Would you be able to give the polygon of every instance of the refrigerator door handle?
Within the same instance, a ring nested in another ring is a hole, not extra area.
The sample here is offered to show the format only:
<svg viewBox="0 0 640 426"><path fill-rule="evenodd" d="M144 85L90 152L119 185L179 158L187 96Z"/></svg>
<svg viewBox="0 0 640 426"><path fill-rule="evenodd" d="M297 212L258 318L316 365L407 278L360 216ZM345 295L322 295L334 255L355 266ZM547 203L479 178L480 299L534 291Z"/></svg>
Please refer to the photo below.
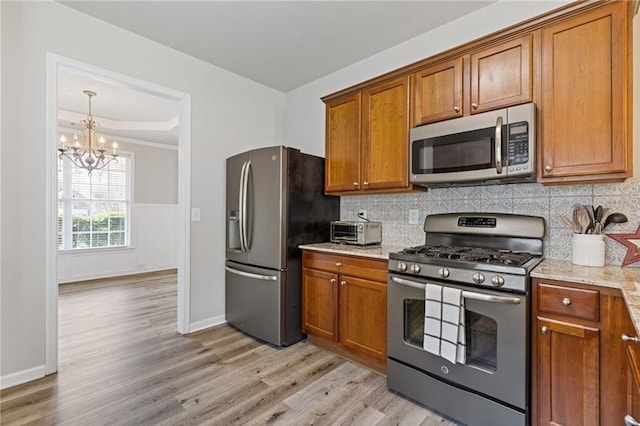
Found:
<svg viewBox="0 0 640 426"><path fill-rule="evenodd" d="M251 278L269 281L275 281L279 278L277 276L256 274L242 271L232 268L228 266L225 266L225 270L231 273L246 277Z"/></svg>
<svg viewBox="0 0 640 426"><path fill-rule="evenodd" d="M238 217L239 225L238 223L239 232L240 248L241 252L246 252L246 247L243 230L244 224L243 226L245 216L244 209L244 192L245 184L244 186L245 171L247 164L246 160L242 166L240 174L239 195L239 204L238 208L239 212Z"/></svg>
<svg viewBox="0 0 640 426"><path fill-rule="evenodd" d="M241 232L243 236L242 239L244 243L244 251L248 252L250 248L250 244L248 232L248 222L247 218L248 202L248 197L249 175L251 167L251 162L249 159L246 163L246 166L243 171L244 175L241 181L243 185L243 197L241 201L243 206L242 213Z"/></svg>

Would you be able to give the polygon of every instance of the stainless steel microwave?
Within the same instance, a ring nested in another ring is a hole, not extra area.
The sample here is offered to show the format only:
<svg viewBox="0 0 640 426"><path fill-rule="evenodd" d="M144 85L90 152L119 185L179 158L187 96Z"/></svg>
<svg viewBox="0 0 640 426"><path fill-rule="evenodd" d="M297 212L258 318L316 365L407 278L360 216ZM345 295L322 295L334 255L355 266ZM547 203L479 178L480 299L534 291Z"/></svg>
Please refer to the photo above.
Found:
<svg viewBox="0 0 640 426"><path fill-rule="evenodd" d="M503 109L421 126L410 130L410 182L421 186L436 186L450 184L479 183L496 183L500 181L518 181L535 180L535 104L529 103Z"/></svg>
<svg viewBox="0 0 640 426"><path fill-rule="evenodd" d="M330 241L334 243L340 243L364 246L371 245L380 245L382 238L382 227L381 222L373 222L369 221L365 222L357 221L332 221L330 231Z"/></svg>

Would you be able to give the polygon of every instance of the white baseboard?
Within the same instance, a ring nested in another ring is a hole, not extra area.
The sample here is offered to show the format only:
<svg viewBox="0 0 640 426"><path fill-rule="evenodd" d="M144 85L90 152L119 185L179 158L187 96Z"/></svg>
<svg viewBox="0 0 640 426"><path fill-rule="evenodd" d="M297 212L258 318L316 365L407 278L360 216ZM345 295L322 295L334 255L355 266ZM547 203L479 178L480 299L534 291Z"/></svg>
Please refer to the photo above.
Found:
<svg viewBox="0 0 640 426"><path fill-rule="evenodd" d="M189 324L189 329L188 333L192 333L198 331L221 324L226 323L225 315L220 315L218 316L199 321L195 322Z"/></svg>
<svg viewBox="0 0 640 426"><path fill-rule="evenodd" d="M14 373L9 374L4 376L0 376L0 389L4 389L28 382L34 380L41 378L45 376L45 365L41 365L30 369L24 370Z"/></svg>
<svg viewBox="0 0 640 426"><path fill-rule="evenodd" d="M144 268L134 269L122 271L117 271L106 273L95 274L78 276L65 278L61 278L58 280L58 284L63 284L76 282L81 281L85 281L97 279L109 278L122 276L133 275L146 273L163 271L164 270L175 269L178 267L173 264L171 265L159 266L148 268Z"/></svg>

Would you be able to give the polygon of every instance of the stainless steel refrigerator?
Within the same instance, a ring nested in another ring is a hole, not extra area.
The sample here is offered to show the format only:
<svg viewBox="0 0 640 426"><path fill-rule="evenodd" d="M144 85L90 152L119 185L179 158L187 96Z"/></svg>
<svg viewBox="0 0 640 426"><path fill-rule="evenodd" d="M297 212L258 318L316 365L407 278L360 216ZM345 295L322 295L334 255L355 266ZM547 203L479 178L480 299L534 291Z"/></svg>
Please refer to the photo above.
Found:
<svg viewBox="0 0 640 426"><path fill-rule="evenodd" d="M287 346L304 338L301 328L301 251L297 247L301 244L329 241L330 221L339 219L339 197L324 196L324 158L302 153L298 149L276 146L252 150L227 159L226 229L225 296L226 319L229 324L255 337L278 346Z"/></svg>

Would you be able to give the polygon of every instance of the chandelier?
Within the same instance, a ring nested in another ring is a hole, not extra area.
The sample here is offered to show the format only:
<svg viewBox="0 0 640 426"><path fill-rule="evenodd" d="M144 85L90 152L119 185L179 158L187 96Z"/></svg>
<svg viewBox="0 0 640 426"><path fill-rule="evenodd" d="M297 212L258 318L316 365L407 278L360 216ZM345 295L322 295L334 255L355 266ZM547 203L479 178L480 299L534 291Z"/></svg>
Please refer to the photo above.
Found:
<svg viewBox="0 0 640 426"><path fill-rule="evenodd" d="M74 133L72 146L65 146L66 139L63 134L60 138L60 144L58 148L59 154L59 159L65 157L69 159L78 167L86 169L90 177L93 170L98 170L103 168L113 161L117 164L117 156L116 152L117 144L114 142L112 146L112 153L105 155L106 151L104 147L104 138L100 136L97 145L95 139L95 127L100 125L93 120L91 105L91 98L97 95L95 91L84 90L83 93L89 97L89 112L86 119L81 120L80 123L83 126L82 131L84 138L84 145L80 144L77 134Z"/></svg>

